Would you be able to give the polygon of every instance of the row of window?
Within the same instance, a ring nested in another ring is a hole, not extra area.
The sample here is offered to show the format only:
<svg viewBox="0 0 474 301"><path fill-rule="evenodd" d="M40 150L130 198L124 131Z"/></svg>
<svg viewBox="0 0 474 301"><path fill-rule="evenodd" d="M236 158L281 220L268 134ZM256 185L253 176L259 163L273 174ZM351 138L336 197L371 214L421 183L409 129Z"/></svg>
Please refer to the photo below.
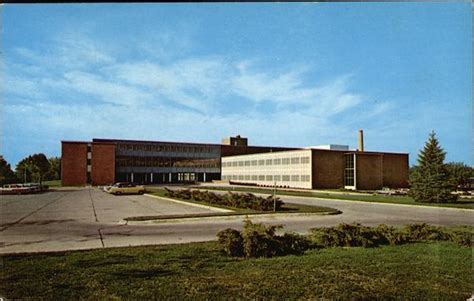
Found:
<svg viewBox="0 0 474 301"><path fill-rule="evenodd" d="M271 181L280 182L278 181L287 182L309 182L310 180L310 175L223 175L222 178L224 180L234 180L257 181Z"/></svg>
<svg viewBox="0 0 474 301"><path fill-rule="evenodd" d="M226 162L222 162L222 167L235 167L240 166L238 167L247 166L261 166L265 165L267 166L274 165L278 165L301 164L306 164L310 163L310 158L311 157L308 156L304 157L284 158L268 159L252 160L238 161Z"/></svg>
<svg viewBox="0 0 474 301"><path fill-rule="evenodd" d="M124 144L120 143L117 147L122 150L146 151L153 152L174 152L197 153L209 153L216 152L219 150L215 147L203 146L198 146L166 144Z"/></svg>
<svg viewBox="0 0 474 301"><path fill-rule="evenodd" d="M116 163L118 167L178 167L201 168L220 168L220 160L216 158L217 159L197 159L183 158L161 157L136 157L122 156L116 158Z"/></svg>

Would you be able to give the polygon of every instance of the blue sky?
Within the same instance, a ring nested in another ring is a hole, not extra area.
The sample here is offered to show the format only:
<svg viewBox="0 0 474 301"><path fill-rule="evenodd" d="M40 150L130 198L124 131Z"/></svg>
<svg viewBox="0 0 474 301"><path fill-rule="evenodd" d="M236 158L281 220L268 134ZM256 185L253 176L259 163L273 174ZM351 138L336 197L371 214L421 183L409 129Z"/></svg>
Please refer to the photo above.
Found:
<svg viewBox="0 0 474 301"><path fill-rule="evenodd" d="M211 4L124 4L4 5L2 41L3 68L1 153L12 166L29 154L42 152L49 156L60 156L60 140L89 140L93 138L117 138L218 143L222 137L239 134L248 137L251 145L306 146L334 143L356 147L358 129L364 129L366 150L409 152L410 164L414 163L430 132L434 130L447 153L447 161L461 161L472 165L472 44L471 3L319 3Z"/></svg>

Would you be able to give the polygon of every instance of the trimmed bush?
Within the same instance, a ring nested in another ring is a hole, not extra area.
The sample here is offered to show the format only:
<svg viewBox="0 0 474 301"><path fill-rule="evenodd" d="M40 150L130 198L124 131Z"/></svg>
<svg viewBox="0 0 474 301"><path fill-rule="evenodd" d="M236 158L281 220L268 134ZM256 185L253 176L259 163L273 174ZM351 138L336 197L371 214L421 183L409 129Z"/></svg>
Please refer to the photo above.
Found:
<svg viewBox="0 0 474 301"><path fill-rule="evenodd" d="M219 244L222 246L224 251L227 255L235 257L239 257L243 256L243 239L241 233L234 229L228 228L219 232L217 235Z"/></svg>

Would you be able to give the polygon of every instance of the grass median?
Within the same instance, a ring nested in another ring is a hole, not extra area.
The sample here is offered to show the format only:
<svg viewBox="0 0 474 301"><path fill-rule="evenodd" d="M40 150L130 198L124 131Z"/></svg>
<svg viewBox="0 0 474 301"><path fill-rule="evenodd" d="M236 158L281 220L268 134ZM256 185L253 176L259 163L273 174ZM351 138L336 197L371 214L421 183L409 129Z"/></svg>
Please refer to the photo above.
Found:
<svg viewBox="0 0 474 301"><path fill-rule="evenodd" d="M169 198L174 199L192 204L194 204L232 210L232 212L222 212L202 213L178 215L141 216L124 218L125 221L131 222L157 220L164 220L188 218L196 218L209 217L226 216L249 215L274 214L291 214L295 213L304 214L319 214L323 215L330 214L339 214L342 212L333 208L318 206L314 206L294 204L284 204L277 212L269 211L263 211L248 209L238 208L203 202L199 202L192 199L172 198L168 196L165 189L155 189L148 191L151 195L164 198Z"/></svg>
<svg viewBox="0 0 474 301"><path fill-rule="evenodd" d="M403 300L465 300L471 296L472 284L471 264L472 256L471 249L446 242L421 243L373 248L332 248L308 251L302 255L252 259L231 258L221 252L216 242L176 245L116 248L43 254L9 255L1 257L2 271L0 278L0 296L9 299L69 300L74 299L99 300L130 300L167 299L180 300L278 299L327 299L350 300L354 299Z"/></svg>
<svg viewBox="0 0 474 301"><path fill-rule="evenodd" d="M461 199L454 203L423 203L417 202L412 198L408 196L403 196L395 195L391 196L385 195L374 195L362 194L358 195L355 193L348 194L338 193L332 193L312 191L294 191L282 189L276 189L277 195L282 195L321 198L330 199L354 201L370 202L383 203L400 204L422 206L440 207L474 209L474 200L470 199ZM244 192L268 194L273 194L273 188L249 187L236 186L226 187L203 186L197 186L193 188L212 190L236 192Z"/></svg>

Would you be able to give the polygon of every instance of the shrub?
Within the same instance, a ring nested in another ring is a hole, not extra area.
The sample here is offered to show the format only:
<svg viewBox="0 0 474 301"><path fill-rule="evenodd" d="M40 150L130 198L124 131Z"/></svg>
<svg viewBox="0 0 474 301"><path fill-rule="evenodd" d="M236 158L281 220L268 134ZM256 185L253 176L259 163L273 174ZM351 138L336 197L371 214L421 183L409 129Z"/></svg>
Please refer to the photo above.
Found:
<svg viewBox="0 0 474 301"><path fill-rule="evenodd" d="M401 229L401 232L406 236L408 241L412 242L425 241L437 241L450 240L450 235L438 227L429 225L425 223L420 224L412 224L408 225Z"/></svg>
<svg viewBox="0 0 474 301"><path fill-rule="evenodd" d="M266 226L260 223L252 223L248 218L244 223L244 228L242 232L243 242L244 255L247 257L271 257L282 253L281 250L281 244L279 240L275 238L275 233L276 229L282 227L273 225L271 226Z"/></svg>
<svg viewBox="0 0 474 301"><path fill-rule="evenodd" d="M366 247L372 247L387 243L387 239L382 235L376 229L363 226L357 223L355 224L340 224L335 227L311 229L310 239L319 247L355 247L359 246Z"/></svg>
<svg viewBox="0 0 474 301"><path fill-rule="evenodd" d="M270 196L266 198L256 196L250 193L243 194L241 193L232 193L230 192L224 195L219 195L209 191L191 190L187 189L183 190L176 190L174 191L166 188L166 196L188 200L191 199L198 202L205 202L210 204L214 204L244 209L250 209L258 211L273 211L274 207L274 199ZM278 198L275 199L275 207L277 211L281 209L284 203Z"/></svg>
<svg viewBox="0 0 474 301"><path fill-rule="evenodd" d="M290 233L285 233L281 236L277 236L277 240L279 240L280 244L280 255L294 254L298 255L301 254L305 251L312 248L311 242L304 236L298 234Z"/></svg>
<svg viewBox="0 0 474 301"><path fill-rule="evenodd" d="M472 239L473 235L471 231L454 231L450 236L450 240L460 246L470 247L474 246Z"/></svg>
<svg viewBox="0 0 474 301"><path fill-rule="evenodd" d="M240 232L234 229L229 228L219 232L217 235L219 244L222 246L224 251L227 255L235 257L239 257L243 256L243 240L242 236Z"/></svg>
<svg viewBox="0 0 474 301"><path fill-rule="evenodd" d="M392 226L388 226L384 224L379 224L375 229L375 230L381 238L382 239L378 242L381 244L399 245L405 243L409 240L408 239L407 235L402 232L398 229Z"/></svg>

